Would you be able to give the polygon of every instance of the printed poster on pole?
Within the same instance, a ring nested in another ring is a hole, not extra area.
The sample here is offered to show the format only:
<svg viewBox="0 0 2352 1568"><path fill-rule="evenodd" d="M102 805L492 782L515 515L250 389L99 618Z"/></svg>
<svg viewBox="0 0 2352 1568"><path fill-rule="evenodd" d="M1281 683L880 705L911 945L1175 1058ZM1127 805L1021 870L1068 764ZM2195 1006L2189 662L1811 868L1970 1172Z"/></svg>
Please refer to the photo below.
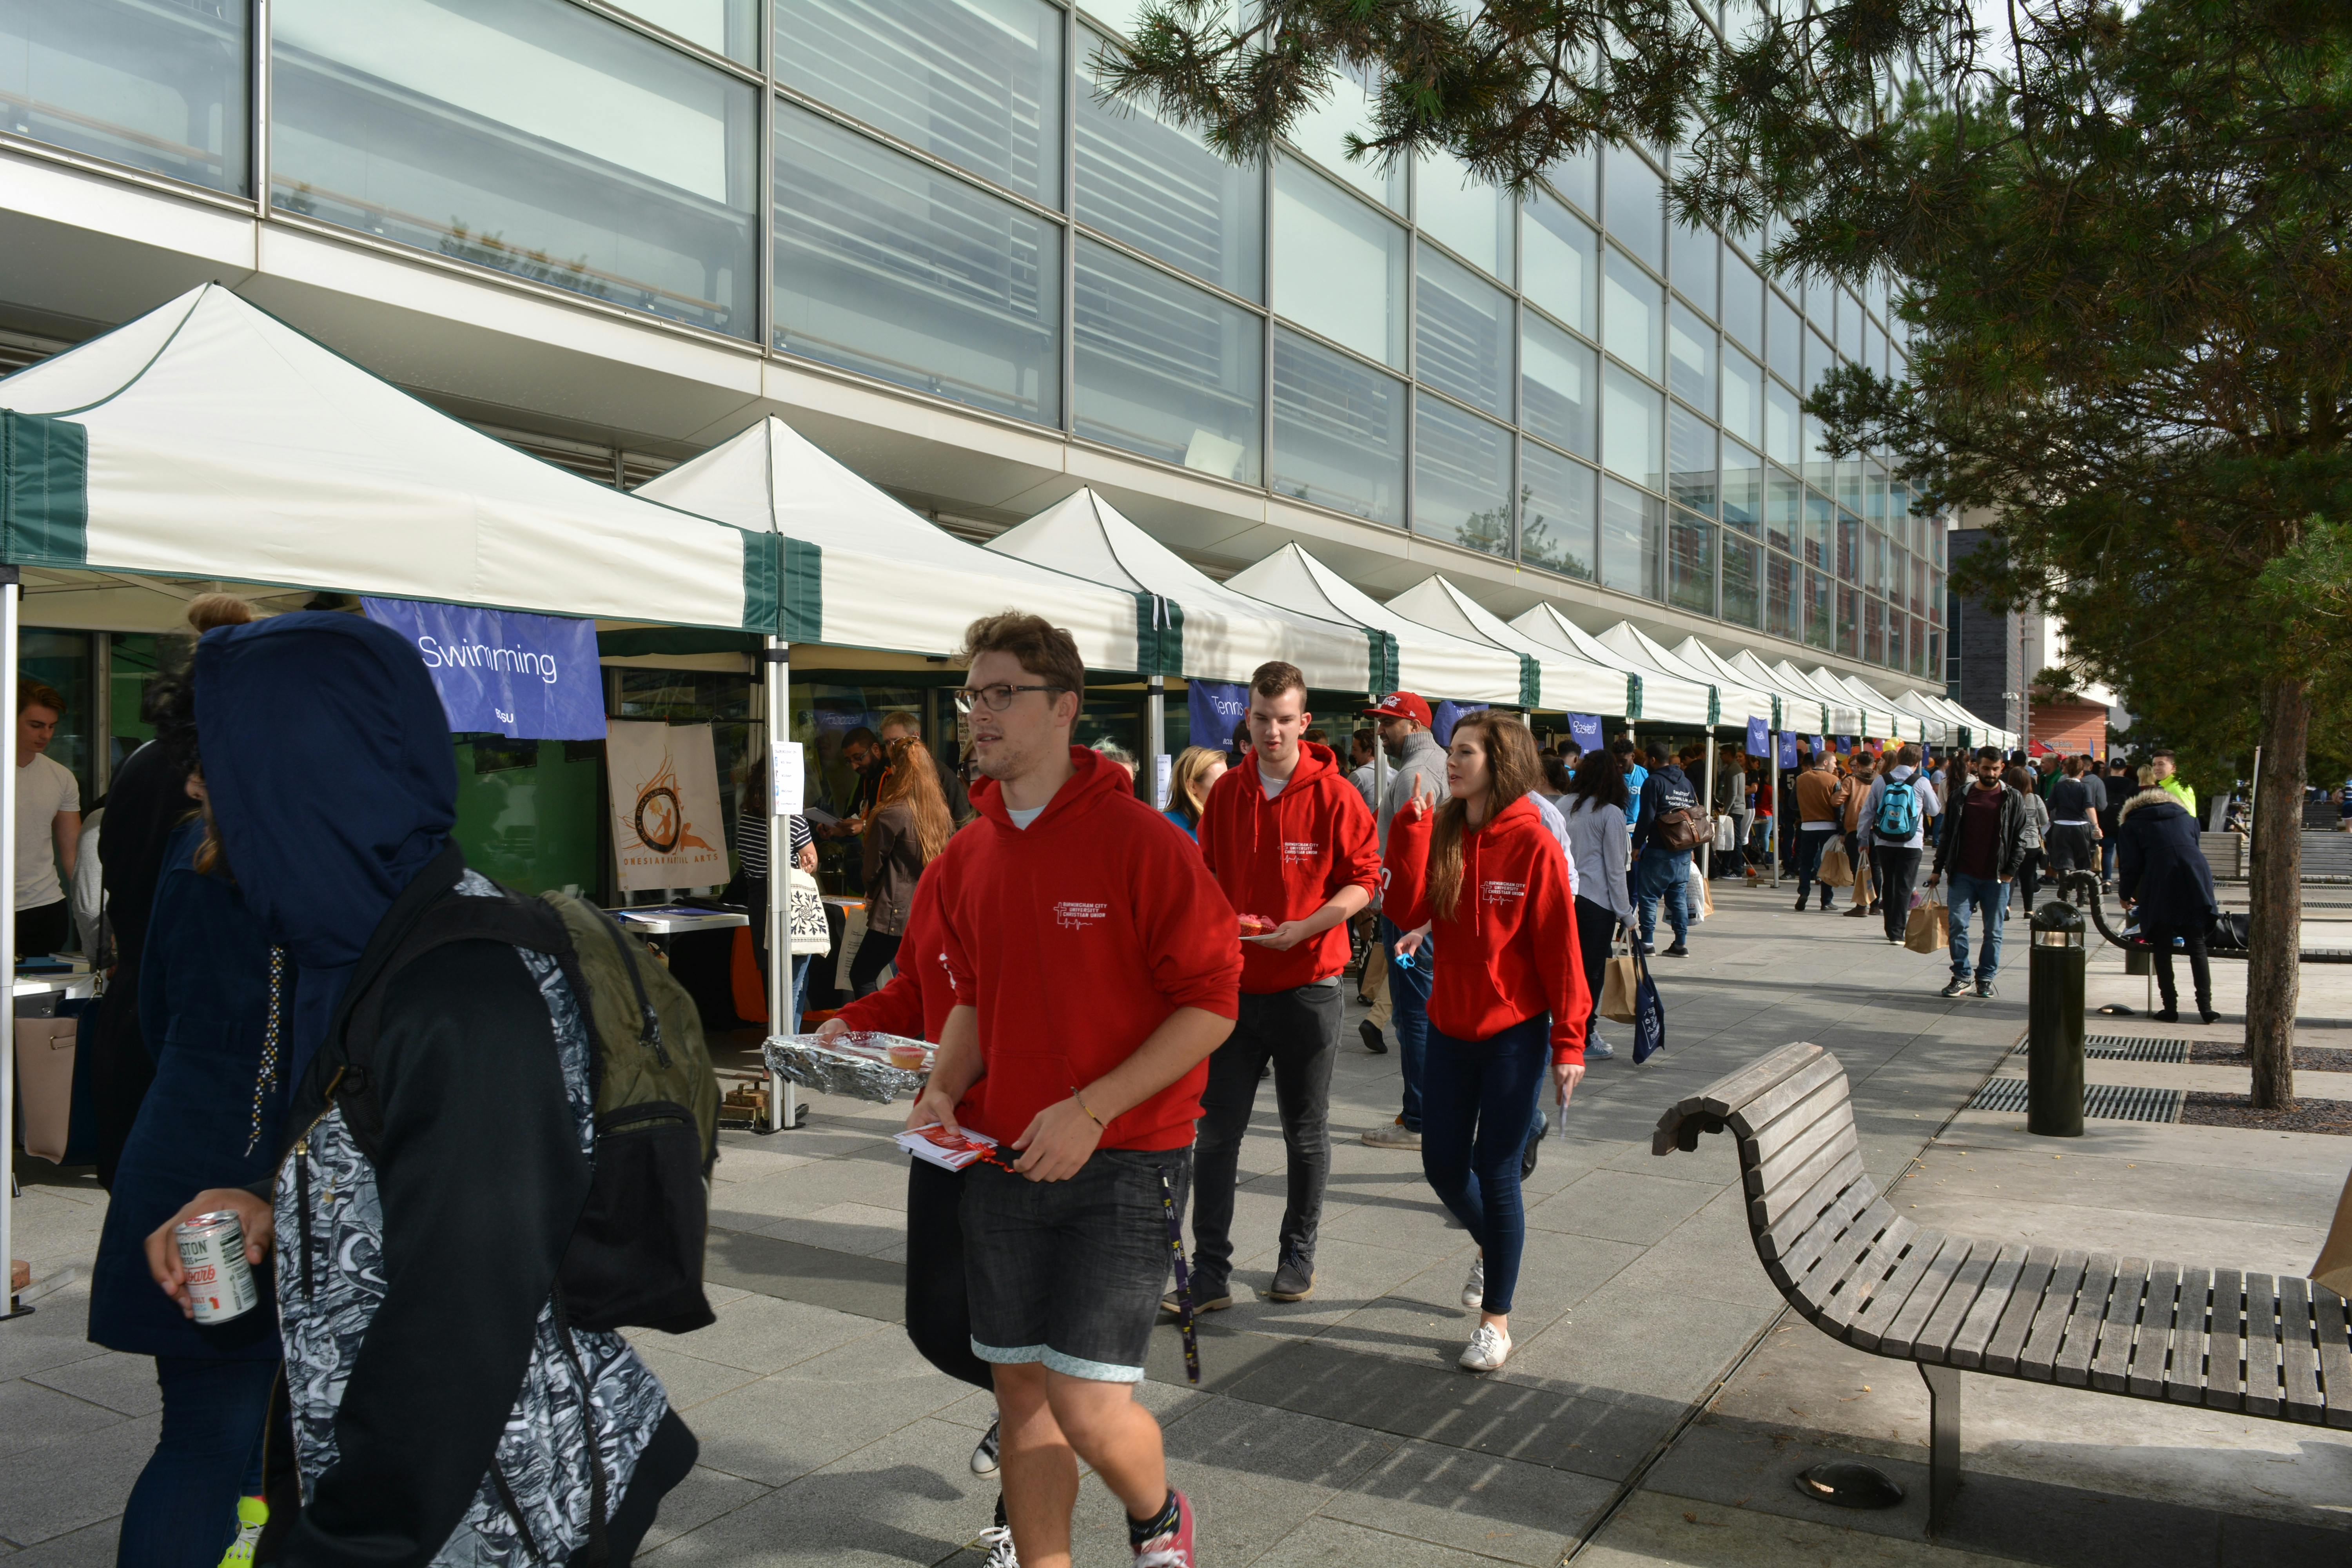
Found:
<svg viewBox="0 0 2352 1568"><path fill-rule="evenodd" d="M619 888L625 892L721 885L729 879L712 726L614 721L609 723L606 745Z"/></svg>

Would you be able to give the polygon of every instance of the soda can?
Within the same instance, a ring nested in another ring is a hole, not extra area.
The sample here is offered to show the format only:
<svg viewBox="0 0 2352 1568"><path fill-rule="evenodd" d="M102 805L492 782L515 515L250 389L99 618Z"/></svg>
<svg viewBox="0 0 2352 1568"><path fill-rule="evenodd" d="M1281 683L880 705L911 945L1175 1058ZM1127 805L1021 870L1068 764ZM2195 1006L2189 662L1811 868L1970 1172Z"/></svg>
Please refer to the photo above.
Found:
<svg viewBox="0 0 2352 1568"><path fill-rule="evenodd" d="M259 1294L245 1254L241 1222L233 1211L215 1211L196 1215L176 1226L175 1237L195 1321L201 1324L216 1324L238 1318L257 1306Z"/></svg>

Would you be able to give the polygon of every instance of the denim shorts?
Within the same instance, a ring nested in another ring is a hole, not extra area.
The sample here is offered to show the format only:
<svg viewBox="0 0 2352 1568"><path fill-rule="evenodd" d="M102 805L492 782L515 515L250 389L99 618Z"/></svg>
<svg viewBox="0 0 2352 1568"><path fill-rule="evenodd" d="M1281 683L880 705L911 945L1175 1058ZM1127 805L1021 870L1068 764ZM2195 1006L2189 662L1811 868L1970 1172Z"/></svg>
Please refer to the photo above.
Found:
<svg viewBox="0 0 2352 1568"><path fill-rule="evenodd" d="M1160 1151L1097 1150L1074 1177L1060 1183L1035 1182L982 1163L966 1168L961 1212L973 1353L998 1364L1037 1363L1069 1376L1110 1383L1141 1382L1149 1340L1170 1274L1172 1252L1160 1175L1165 1170L1181 1224L1192 1173L1192 1150Z"/></svg>

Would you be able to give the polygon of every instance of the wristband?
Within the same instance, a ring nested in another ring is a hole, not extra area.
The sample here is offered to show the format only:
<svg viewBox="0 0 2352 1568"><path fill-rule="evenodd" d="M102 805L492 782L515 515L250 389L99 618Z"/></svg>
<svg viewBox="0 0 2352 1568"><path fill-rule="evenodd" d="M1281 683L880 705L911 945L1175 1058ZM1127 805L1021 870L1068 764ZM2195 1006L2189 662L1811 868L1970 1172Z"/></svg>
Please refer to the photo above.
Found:
<svg viewBox="0 0 2352 1568"><path fill-rule="evenodd" d="M1079 1090L1074 1086L1072 1092L1072 1099L1097 1126L1099 1130L1105 1125L1100 1118L1097 1116L1086 1104Z"/></svg>

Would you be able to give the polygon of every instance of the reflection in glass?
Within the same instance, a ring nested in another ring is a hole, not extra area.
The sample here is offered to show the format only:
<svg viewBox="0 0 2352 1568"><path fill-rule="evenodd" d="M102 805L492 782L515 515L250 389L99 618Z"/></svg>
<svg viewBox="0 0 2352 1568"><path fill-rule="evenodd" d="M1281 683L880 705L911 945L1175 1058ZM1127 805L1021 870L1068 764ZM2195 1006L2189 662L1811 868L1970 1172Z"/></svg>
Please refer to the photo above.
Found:
<svg viewBox="0 0 2352 1568"><path fill-rule="evenodd" d="M1830 580L1823 573L1807 569L1803 574L1803 639L1809 646L1827 649L1833 646L1833 616Z"/></svg>
<svg viewBox="0 0 2352 1568"><path fill-rule="evenodd" d="M1807 397L1811 398L1819 393L1828 371L1836 363L1833 352L1825 339L1817 331L1809 329L1804 335L1806 379L1801 384Z"/></svg>
<svg viewBox="0 0 2352 1568"><path fill-rule="evenodd" d="M1678 403L1668 401L1667 492L1673 501L1713 518L1717 505L1717 432L1716 427Z"/></svg>
<svg viewBox="0 0 2352 1568"><path fill-rule="evenodd" d="M1800 461L1801 439L1799 403L1795 394L1777 380L1770 380L1766 387L1764 444L1767 453L1776 461L1794 465Z"/></svg>
<svg viewBox="0 0 2352 1568"><path fill-rule="evenodd" d="M774 0L777 79L914 146L1047 205L1060 204L1064 84L1062 14L1038 0L969 0L945 7L912 0ZM624 5L659 22L650 10L716 11L719 0L624 0ZM725 0L730 7L754 12L757 0ZM684 26L664 23L692 37Z"/></svg>
<svg viewBox="0 0 2352 1568"><path fill-rule="evenodd" d="M1765 348L1765 285L1759 274L1734 254L1727 253L1724 268L1721 320L1724 330L1755 354L1760 355Z"/></svg>
<svg viewBox="0 0 2352 1568"><path fill-rule="evenodd" d="M1603 466L1652 489L1662 489L1663 407L1661 395L1613 363L1604 367L1601 438Z"/></svg>
<svg viewBox="0 0 2352 1568"><path fill-rule="evenodd" d="M1402 525L1405 391L1402 383L1299 336L1276 328L1274 342L1272 488L1280 494L1381 523Z"/></svg>
<svg viewBox="0 0 2352 1568"><path fill-rule="evenodd" d="M1261 471L1259 417L1263 359L1262 320L1094 242L1080 239L1074 260L1075 431L1078 436L1245 484L1258 483Z"/></svg>
<svg viewBox="0 0 2352 1568"><path fill-rule="evenodd" d="M1801 524L1802 488L1798 481L1775 468L1767 470L1766 488L1765 531L1767 542L1776 550L1794 553Z"/></svg>
<svg viewBox="0 0 2352 1568"><path fill-rule="evenodd" d="M1712 229L1676 226L1669 236L1670 280L1674 288L1691 304L1711 319L1716 314L1717 262L1721 246Z"/></svg>
<svg viewBox="0 0 2352 1568"><path fill-rule="evenodd" d="M1613 239L1627 246L1654 271L1664 272L1664 240L1665 226L1661 179L1641 155L1610 142L1603 153L1603 225Z"/></svg>
<svg viewBox="0 0 2352 1568"><path fill-rule="evenodd" d="M0 0L0 130L215 190L244 194L248 190L248 6L240 0L186 0L175 5L147 5L130 0L74 0L70 4Z"/></svg>
<svg viewBox="0 0 2352 1568"><path fill-rule="evenodd" d="M1859 582L1861 575L1861 548L1862 525L1858 516L1841 507L1836 512L1836 571L1839 577L1849 582Z"/></svg>
<svg viewBox="0 0 2352 1568"><path fill-rule="evenodd" d="M1098 99L1088 63L1102 42L1096 34L1079 31L1075 205L1077 220L1242 298L1262 300L1262 164L1231 164L1208 150L1192 132L1130 105L1108 106Z"/></svg>
<svg viewBox="0 0 2352 1568"><path fill-rule="evenodd" d="M757 89L672 48L559 0L386 0L361 8L335 0L279 0L272 5L271 201L273 205L617 304L740 336L755 331L759 143Z"/></svg>
<svg viewBox="0 0 2352 1568"><path fill-rule="evenodd" d="M1467 261L1507 284L1514 280L1513 220L1516 204L1502 187L1475 181L1450 154L1423 159L1416 171L1416 219L1418 226Z"/></svg>
<svg viewBox="0 0 2352 1568"><path fill-rule="evenodd" d="M1678 608L1710 616L1716 614L1716 528L1712 524L1677 509L1673 512L1666 542L1667 601Z"/></svg>
<svg viewBox="0 0 2352 1568"><path fill-rule="evenodd" d="M1653 600L1661 598L1661 558L1664 521L1664 504L1657 499L1609 478L1602 479L1600 531L1600 581L1603 585Z"/></svg>
<svg viewBox="0 0 2352 1568"><path fill-rule="evenodd" d="M1596 296L1599 275L1597 239L1591 227L1553 197L1538 189L1526 204L1522 239L1524 254L1523 291L1529 300L1576 330L1596 336Z"/></svg>
<svg viewBox="0 0 2352 1568"><path fill-rule="evenodd" d="M1937 642L1925 622L1915 616L1910 620L1909 668L1914 675L1924 676L1929 673Z"/></svg>
<svg viewBox="0 0 2352 1568"><path fill-rule="evenodd" d="M1906 597L1911 579L1911 554L1904 546L1897 544L1891 549L1890 557L1888 598L1896 608L1911 607Z"/></svg>
<svg viewBox="0 0 2352 1568"><path fill-rule="evenodd" d="M1725 522L1751 533L1760 532L1763 521L1763 470L1761 459L1751 450L1727 439L1723 446L1723 511Z"/></svg>
<svg viewBox="0 0 2352 1568"><path fill-rule="evenodd" d="M1759 626L1761 613L1760 548L1756 542L1727 531L1721 536L1720 617L1727 622L1752 628Z"/></svg>
<svg viewBox="0 0 2352 1568"><path fill-rule="evenodd" d="M1423 395L1415 398L1415 468L1412 529L1415 534L1453 542L1487 553L1507 557L1513 551L1511 493L1512 437L1505 429L1435 397Z"/></svg>
<svg viewBox="0 0 2352 1568"><path fill-rule="evenodd" d="M1416 246L1416 369L1417 378L1507 418L1511 413L1515 310L1509 298L1491 284L1428 247Z"/></svg>
<svg viewBox="0 0 2352 1568"><path fill-rule="evenodd" d="M1810 566L1826 571L1832 566L1833 547L1833 508L1829 500L1815 489L1808 489L1804 493L1801 559Z"/></svg>
<svg viewBox="0 0 2352 1568"><path fill-rule="evenodd" d="M1836 602L1835 652L1851 658L1857 656L1860 611L1860 597L1858 590L1849 585L1840 584L1835 589Z"/></svg>
<svg viewBox="0 0 2352 1568"><path fill-rule="evenodd" d="M1362 354L1402 369L1404 363L1406 231L1300 164L1286 158L1276 169L1273 246L1273 307L1276 312Z"/></svg>
<svg viewBox="0 0 2352 1568"><path fill-rule="evenodd" d="M758 67L758 0L618 0L619 8L702 47L752 67ZM778 0L780 16L783 6L792 4L792 0Z"/></svg>
<svg viewBox="0 0 2352 1568"><path fill-rule="evenodd" d="M1407 208L1405 164L1400 160L1381 170L1373 159L1351 160L1347 156L1345 139L1350 132L1361 134L1370 127L1371 97L1364 80L1343 67L1330 77L1330 91L1301 110L1286 132L1288 142L1328 171L1401 215Z"/></svg>
<svg viewBox="0 0 2352 1568"><path fill-rule="evenodd" d="M796 107L777 105L777 205L773 342L778 348L994 412L1055 426L1060 420L1061 228Z"/></svg>
<svg viewBox="0 0 2352 1568"><path fill-rule="evenodd" d="M1715 363L1717 333L1679 300L1670 300L1668 321L1668 389L1710 418L1716 411Z"/></svg>
<svg viewBox="0 0 2352 1568"><path fill-rule="evenodd" d="M1521 355L1521 423L1529 432L1587 458L1593 456L1598 395L1595 352L1531 311L1523 315Z"/></svg>
<svg viewBox="0 0 2352 1568"><path fill-rule="evenodd" d="M1866 596L1864 602L1863 657L1867 662L1876 665L1885 665L1886 654L1886 607L1880 599Z"/></svg>
<svg viewBox="0 0 2352 1568"><path fill-rule="evenodd" d="M1735 349L1727 348L1722 358L1723 383L1720 419L1727 433L1751 445L1760 445L1763 439L1764 408L1764 380L1762 369L1755 361Z"/></svg>
<svg viewBox="0 0 2352 1568"><path fill-rule="evenodd" d="M1906 631L1909 622L1898 610L1890 609L1887 634L1887 663L1890 668L1900 670L1908 668L1906 647Z"/></svg>
<svg viewBox="0 0 2352 1568"><path fill-rule="evenodd" d="M1874 323L1865 323L1863 331L1863 340L1860 362L1863 367L1881 375L1885 374L1885 351L1884 335Z"/></svg>
<svg viewBox="0 0 2352 1568"><path fill-rule="evenodd" d="M1884 598L1888 590L1889 566L1889 544L1885 535L1873 530L1866 534L1864 585L1871 594Z"/></svg>
<svg viewBox="0 0 2352 1568"><path fill-rule="evenodd" d="M1603 342L1608 351L1654 380L1664 380L1664 300L1661 288L1636 267L1623 252L1612 246L1605 256Z"/></svg>
<svg viewBox="0 0 2352 1568"><path fill-rule="evenodd" d="M1768 290L1766 361L1771 369L1792 386L1802 386L1802 363L1801 327L1796 310L1776 291Z"/></svg>
<svg viewBox="0 0 2352 1568"><path fill-rule="evenodd" d="M1544 176L1559 194L1588 214L1597 213L1597 164L1595 153L1590 149L1553 165Z"/></svg>
<svg viewBox="0 0 2352 1568"><path fill-rule="evenodd" d="M1594 470L1530 441L1522 447L1520 559L1524 563L1588 580L1594 576L1597 476Z"/></svg>
<svg viewBox="0 0 2352 1568"><path fill-rule="evenodd" d="M1792 641L1799 637L1798 593L1797 581L1800 569L1790 558L1777 552L1768 552L1765 558L1765 629L1770 636Z"/></svg>

